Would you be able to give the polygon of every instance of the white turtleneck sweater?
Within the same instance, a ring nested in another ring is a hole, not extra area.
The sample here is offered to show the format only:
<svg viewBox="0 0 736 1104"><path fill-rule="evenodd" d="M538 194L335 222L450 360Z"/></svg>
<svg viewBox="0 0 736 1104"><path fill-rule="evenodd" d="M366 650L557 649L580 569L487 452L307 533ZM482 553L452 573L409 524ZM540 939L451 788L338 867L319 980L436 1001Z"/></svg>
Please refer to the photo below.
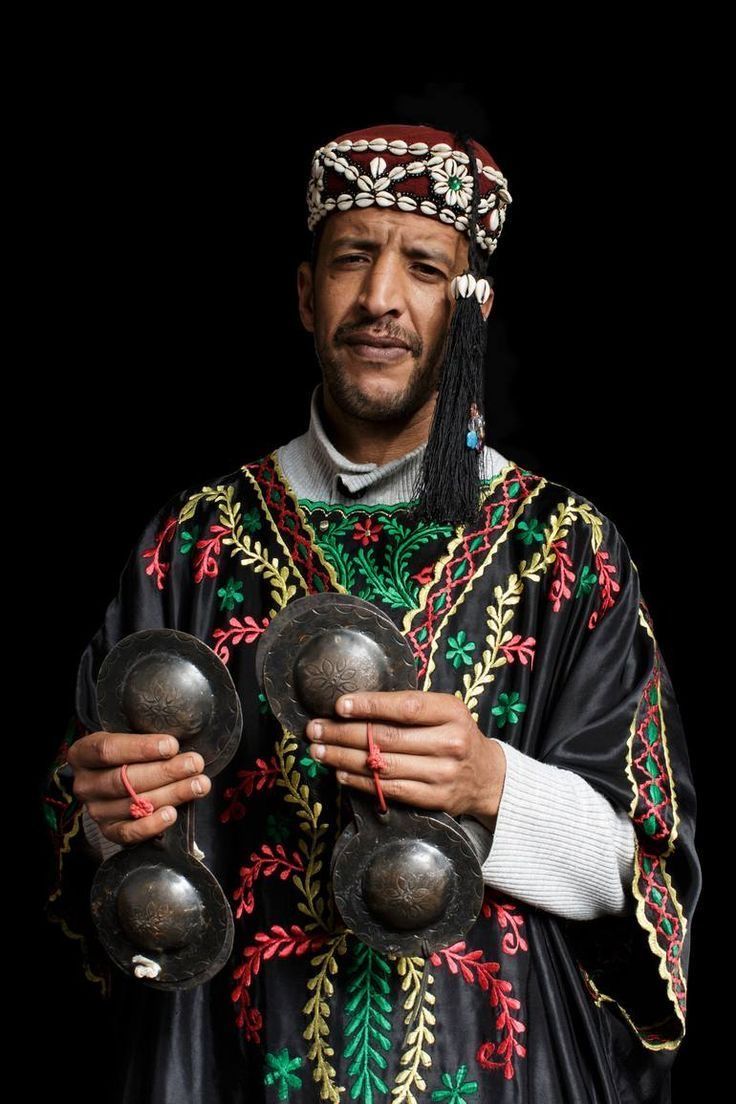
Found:
<svg viewBox="0 0 736 1104"><path fill-rule="evenodd" d="M589 920L605 914L623 914L636 908L631 891L636 838L627 810L614 808L611 802L578 774L541 762L492 736L505 753L506 771L491 849L482 869L485 883L531 905L574 920ZM320 408L322 383L313 389L308 430L276 450L279 463L298 499L344 504L352 502L392 505L410 500L426 444L384 465L352 462L336 450L325 430ZM105 838L85 811L83 818L86 835L97 854L106 857L120 847ZM484 446L482 477L493 479L509 461L492 447Z"/></svg>

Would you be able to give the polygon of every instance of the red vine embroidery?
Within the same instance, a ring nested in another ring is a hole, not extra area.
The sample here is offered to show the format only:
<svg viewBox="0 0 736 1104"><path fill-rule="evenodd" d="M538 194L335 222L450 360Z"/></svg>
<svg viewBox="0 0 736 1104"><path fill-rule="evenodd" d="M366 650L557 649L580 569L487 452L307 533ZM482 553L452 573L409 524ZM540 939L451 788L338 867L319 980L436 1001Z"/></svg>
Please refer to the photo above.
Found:
<svg viewBox="0 0 736 1104"><path fill-rule="evenodd" d="M223 797L231 803L221 813L219 818L222 823L241 820L245 816L246 807L241 798L245 797L250 798L255 790L272 789L281 771L274 755L268 763L260 758L256 760L256 769L240 770L236 773L239 780L236 786L226 788Z"/></svg>
<svg viewBox="0 0 736 1104"><path fill-rule="evenodd" d="M528 637L522 641L521 634L515 634L510 641L500 645L500 649L509 663L513 662L515 657L525 666L529 661L530 669L533 669L533 663L535 655L536 638Z"/></svg>
<svg viewBox="0 0 736 1104"><path fill-rule="evenodd" d="M146 569L146 575L155 575L157 588L163 590L166 577L170 569L170 563L162 560L162 552L165 545L172 541L178 522L178 516L172 516L167 519L162 528L156 536L154 545L142 553L142 558L152 560Z"/></svg>
<svg viewBox="0 0 736 1104"><path fill-rule="evenodd" d="M498 1011L495 1028L505 1035L499 1043L488 1041L481 1044L475 1058L484 1069L503 1069L505 1078L512 1079L515 1075L513 1056L526 1057L526 1048L515 1037L526 1030L525 1024L513 1016L512 1011L520 1008L520 1001L511 995L512 983L494 976L500 971L500 964L482 960L483 951L479 949L466 953L466 942L462 941L429 956L433 965L440 966L446 964L452 973L459 973L468 984L478 983L481 989L489 992L489 1004ZM492 1058L495 1053L501 1060L497 1061Z"/></svg>
<svg viewBox="0 0 736 1104"><path fill-rule="evenodd" d="M222 549L222 540L224 536L232 532L232 528L219 525L213 523L210 527L210 532L215 536L202 538L196 544L196 548L200 550L195 557L194 563L195 567L194 578L195 583L200 584L205 577L212 578L218 576L219 566L217 558L220 554Z"/></svg>
<svg viewBox="0 0 736 1104"><path fill-rule="evenodd" d="M252 644L265 630L269 623L269 618L263 617L260 627L252 616L247 616L241 620L234 617L229 620L230 629L214 629L213 638L216 642L213 650L226 665L229 660L230 656L230 646L236 646L241 643Z"/></svg>
<svg viewBox="0 0 736 1104"><path fill-rule="evenodd" d="M481 911L483 916L490 919L495 914L498 925L505 933L502 939L502 949L505 954L514 955L519 951L528 951L528 944L519 930L525 923L525 917L517 911L517 907L513 904L502 903L492 898L487 887Z"/></svg>
<svg viewBox="0 0 736 1104"><path fill-rule="evenodd" d="M292 852L294 862L289 862L283 844L276 844L276 854L268 843L262 843L261 854L254 852L251 856L251 865L241 867L240 872L241 882L233 894L233 900L239 902L236 913L236 920L244 913L251 914L255 904L252 888L259 875L268 876L276 872L281 867L279 876L283 882L294 873L304 871L303 860L297 851Z"/></svg>
<svg viewBox="0 0 736 1104"><path fill-rule="evenodd" d="M234 1004L238 1006L236 1021L238 1027L243 1029L247 1041L260 1043L259 1031L262 1026L262 1015L252 1004L249 989L255 976L259 973L262 962L275 956L284 957L294 954L300 955L317 950L324 944L327 938L327 934L308 935L296 924L290 926L290 934L281 926L273 924L270 933L256 933L255 944L243 948L243 962L233 971L233 979L236 983L231 996Z"/></svg>
<svg viewBox="0 0 736 1104"><path fill-rule="evenodd" d="M548 597L553 603L553 609L555 613L559 612L563 599L568 599L572 596L569 584L575 580L575 574L572 568L572 559L566 550L567 546L567 540L560 540L552 543L551 547L555 550L556 555L553 567L553 580L549 589Z"/></svg>
<svg viewBox="0 0 736 1104"><path fill-rule="evenodd" d="M617 570L615 565L607 563L609 552L600 549L595 555L596 569L598 574L599 588L601 595L601 603L598 609L592 612L588 622L588 628L592 630L602 618L607 610L616 603L613 594L620 590L620 584L612 577Z"/></svg>

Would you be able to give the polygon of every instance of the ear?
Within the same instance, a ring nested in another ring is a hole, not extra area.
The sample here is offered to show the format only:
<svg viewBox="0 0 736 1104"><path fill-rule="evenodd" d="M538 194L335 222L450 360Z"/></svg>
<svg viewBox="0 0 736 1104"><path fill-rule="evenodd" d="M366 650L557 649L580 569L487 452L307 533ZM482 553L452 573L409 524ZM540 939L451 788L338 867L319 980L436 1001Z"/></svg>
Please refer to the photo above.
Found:
<svg viewBox="0 0 736 1104"><path fill-rule="evenodd" d="M314 319L314 275L310 261L304 261L299 264L297 274L298 304L299 312L302 323L307 331L313 333L315 328Z"/></svg>

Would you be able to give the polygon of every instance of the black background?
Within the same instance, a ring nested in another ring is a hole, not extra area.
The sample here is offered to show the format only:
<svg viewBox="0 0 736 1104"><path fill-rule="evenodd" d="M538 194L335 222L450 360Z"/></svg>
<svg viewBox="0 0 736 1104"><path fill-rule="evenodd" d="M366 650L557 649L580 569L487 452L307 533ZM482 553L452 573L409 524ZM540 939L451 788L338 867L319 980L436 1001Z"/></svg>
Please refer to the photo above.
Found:
<svg viewBox="0 0 736 1104"><path fill-rule="evenodd" d="M310 336L301 329L296 306L296 267L307 255L305 188L313 149L347 130L406 119L440 125L468 117L506 175L513 201L492 267L497 294L489 323L487 437L505 455L591 498L617 524L633 556L683 713L699 795L705 788L704 677L694 671L692 578L701 570L690 551L701 492L715 472L710 466L702 362L704 318L698 296L700 195L691 168L704 142L691 89L679 69L631 52L605 67L596 56L559 65L478 66L455 82L425 62L395 67L344 61L326 45L293 70L271 40L266 73L206 51L116 47L108 40L95 51L75 50L39 68L25 160L17 166L29 213L20 220L26 286L33 308L24 336L24 363L37 365L45 383L30 379L27 426L40 469L25 498L27 525L42 529L29 541L40 600L36 640L53 641L54 663L43 666L43 710L34 714L28 847L36 873L29 890L34 977L24 977L44 1059L39 1088L67 1085L80 1101L105 1065L105 1036L113 1030L80 971L77 947L41 916L50 854L39 803L43 778L71 712L77 658L102 617L135 535L171 492L236 468L305 430L310 392L320 377ZM697 841L706 883L694 924L686 1036L674 1067L672 1099L683 1100L685 1083L705 1054L708 1014L703 993L710 828L708 802L700 801Z"/></svg>

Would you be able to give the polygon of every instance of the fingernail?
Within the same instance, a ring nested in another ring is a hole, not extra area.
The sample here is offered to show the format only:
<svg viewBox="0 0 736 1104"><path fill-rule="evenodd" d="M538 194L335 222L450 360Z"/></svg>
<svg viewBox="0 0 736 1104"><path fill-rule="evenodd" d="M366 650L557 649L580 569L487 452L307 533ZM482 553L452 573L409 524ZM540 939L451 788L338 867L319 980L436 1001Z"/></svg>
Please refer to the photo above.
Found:
<svg viewBox="0 0 736 1104"><path fill-rule="evenodd" d="M165 757L171 755L175 750L173 742L170 738L160 739L158 746L160 755Z"/></svg>
<svg viewBox="0 0 736 1104"><path fill-rule="evenodd" d="M318 722L312 722L311 730L314 739L318 740L322 738L323 730L323 726Z"/></svg>
<svg viewBox="0 0 736 1104"><path fill-rule="evenodd" d="M353 706L353 699L349 698L345 698L341 703L341 712L348 713L352 712Z"/></svg>
<svg viewBox="0 0 736 1104"><path fill-rule="evenodd" d="M196 761L191 757L186 760L186 768L189 773L197 773L198 769Z"/></svg>
<svg viewBox="0 0 736 1104"><path fill-rule="evenodd" d="M164 821L168 822L172 820L172 815L170 809L161 809L161 816Z"/></svg>
<svg viewBox="0 0 736 1104"><path fill-rule="evenodd" d="M321 745L310 745L310 753L313 758L322 759L325 754L325 747Z"/></svg>
<svg viewBox="0 0 736 1104"><path fill-rule="evenodd" d="M201 781L199 779L195 779L192 783L192 789L196 794L201 795L204 791Z"/></svg>

